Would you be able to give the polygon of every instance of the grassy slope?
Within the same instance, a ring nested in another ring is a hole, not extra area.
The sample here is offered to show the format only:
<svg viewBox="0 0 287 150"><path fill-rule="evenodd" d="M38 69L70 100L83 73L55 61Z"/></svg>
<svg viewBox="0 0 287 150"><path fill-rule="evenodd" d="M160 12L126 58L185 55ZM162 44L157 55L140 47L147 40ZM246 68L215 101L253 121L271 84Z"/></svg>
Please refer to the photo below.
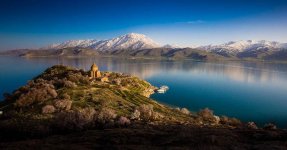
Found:
<svg viewBox="0 0 287 150"><path fill-rule="evenodd" d="M103 108L109 108L115 111L118 116L123 116L128 117L133 113L134 109L143 104L152 105L155 111L165 116L165 121L179 122L192 120L192 118L178 111L158 103L150 98L144 96L144 92L155 88L147 82L135 77L130 76L117 73L108 73L110 82L89 81L87 75L88 73L81 70L76 70L72 68L61 66L55 66L48 69L43 73L29 82L33 82L32 86L24 86L15 91L10 97L0 104L0 106L8 118L24 118L34 120L32 119L40 120L51 119L57 112L53 114L42 114L41 111L45 105L52 105L56 100L61 98L65 94L69 95L70 99L72 102L72 106L71 110L77 110L89 107L93 107L96 111L100 111ZM36 97L30 105L31 99L20 100L22 96L28 95L30 89L36 88L34 84L39 84L48 83L52 83L54 86L57 93L57 97L38 101ZM64 87L60 84L61 80L67 80L75 81L76 85L75 87ZM122 81L119 85L111 82L115 79Z"/></svg>

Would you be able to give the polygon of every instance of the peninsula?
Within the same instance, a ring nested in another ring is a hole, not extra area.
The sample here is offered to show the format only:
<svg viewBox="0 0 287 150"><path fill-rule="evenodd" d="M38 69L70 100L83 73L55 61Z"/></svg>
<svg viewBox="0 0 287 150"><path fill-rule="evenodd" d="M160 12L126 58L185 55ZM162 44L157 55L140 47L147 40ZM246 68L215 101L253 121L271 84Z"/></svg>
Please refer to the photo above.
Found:
<svg viewBox="0 0 287 150"><path fill-rule="evenodd" d="M148 97L155 92L156 88L146 81L133 76L120 73L100 71L97 65L93 63L91 70L87 71L70 67L57 65L47 69L41 74L30 81L24 86L17 89L11 94L5 94L5 99L0 104L0 149L27 149L43 147L50 149L60 149L64 147L74 149L84 148L89 149L102 148L143 149L149 148L154 149L169 147L174 148L188 149L192 147L196 149L265 149L286 148L287 132L282 129L277 129L275 125L271 124L267 124L264 128L258 128L254 122L243 123L237 119L224 116L216 116L211 109L205 108L198 112L191 112L185 108L173 108L159 103Z"/></svg>

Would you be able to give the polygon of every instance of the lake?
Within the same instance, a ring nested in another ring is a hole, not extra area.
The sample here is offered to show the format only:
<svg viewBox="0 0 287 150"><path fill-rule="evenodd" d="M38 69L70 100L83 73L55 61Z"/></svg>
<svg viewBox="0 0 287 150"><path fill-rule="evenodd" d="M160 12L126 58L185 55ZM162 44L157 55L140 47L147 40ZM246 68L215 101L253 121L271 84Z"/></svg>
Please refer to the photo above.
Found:
<svg viewBox="0 0 287 150"><path fill-rule="evenodd" d="M60 64L72 66L88 70L93 62L97 63L100 70L122 72L137 76L148 81L156 86L164 85L168 85L170 89L164 94L155 94L150 97L167 105L178 107L185 107L192 111L197 111L203 108L207 107L213 110L216 115L224 115L238 118L244 121L254 121L260 125L269 122L275 123L281 127L287 127L287 64L279 63L249 62L200 62L188 60L174 61L168 60L135 59L113 58L67 58L63 59L55 58L32 58L8 57L0 56L0 91L1 95L0 99L3 99L2 93L7 92L11 92L45 70L47 68L56 64Z"/></svg>

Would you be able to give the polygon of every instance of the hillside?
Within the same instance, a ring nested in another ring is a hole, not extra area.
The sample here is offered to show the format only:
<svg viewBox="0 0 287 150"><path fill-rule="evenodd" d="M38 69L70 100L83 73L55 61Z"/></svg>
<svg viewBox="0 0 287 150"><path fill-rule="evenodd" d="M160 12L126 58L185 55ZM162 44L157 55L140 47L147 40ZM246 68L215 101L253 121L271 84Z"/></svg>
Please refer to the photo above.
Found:
<svg viewBox="0 0 287 150"><path fill-rule="evenodd" d="M0 118L0 149L35 149L41 145L48 149L60 149L64 147L74 149L84 148L89 149L101 148L140 149L145 149L148 147L155 149L167 147L188 149L192 147L196 149L256 149L269 148L267 149L284 148L286 145L287 134L286 130L276 129L276 125L268 124L263 128L258 128L255 123L251 122L245 124L234 118L229 118L225 116L215 116L212 111L207 108L197 112L191 112L185 108L173 108L159 103L149 98L156 88L149 83L136 77L120 73L110 72L102 72L101 75L107 79L105 80L89 78L89 72L65 66L53 66L18 89L11 94L5 94L5 99L0 104L0 109L1 113Z"/></svg>
<svg viewBox="0 0 287 150"><path fill-rule="evenodd" d="M30 50L23 52L19 53L9 52L2 53L2 55L8 55L24 57L80 57L103 56L109 56L114 57L112 56L129 57L152 58L158 58L181 59L190 59L207 61L218 60L237 60L236 56L222 56L222 55L201 50L189 48L179 48L175 49L169 48L160 48L144 49L138 50L124 49L109 51L96 51L92 49L82 48L64 48L62 49L37 50Z"/></svg>

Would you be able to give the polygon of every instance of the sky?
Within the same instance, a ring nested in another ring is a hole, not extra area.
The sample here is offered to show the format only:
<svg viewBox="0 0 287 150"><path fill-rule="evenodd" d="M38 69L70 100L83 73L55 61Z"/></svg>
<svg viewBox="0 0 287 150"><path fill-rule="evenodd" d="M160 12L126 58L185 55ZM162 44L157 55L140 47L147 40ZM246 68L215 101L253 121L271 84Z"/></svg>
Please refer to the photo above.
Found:
<svg viewBox="0 0 287 150"><path fill-rule="evenodd" d="M16 49L23 48L36 48L68 40L85 39L107 39L133 32L147 35L149 37L160 44L172 44L180 46L189 46L213 44L218 44L230 41L245 40L267 40L283 42L287 42L287 0L0 0L0 50Z"/></svg>

